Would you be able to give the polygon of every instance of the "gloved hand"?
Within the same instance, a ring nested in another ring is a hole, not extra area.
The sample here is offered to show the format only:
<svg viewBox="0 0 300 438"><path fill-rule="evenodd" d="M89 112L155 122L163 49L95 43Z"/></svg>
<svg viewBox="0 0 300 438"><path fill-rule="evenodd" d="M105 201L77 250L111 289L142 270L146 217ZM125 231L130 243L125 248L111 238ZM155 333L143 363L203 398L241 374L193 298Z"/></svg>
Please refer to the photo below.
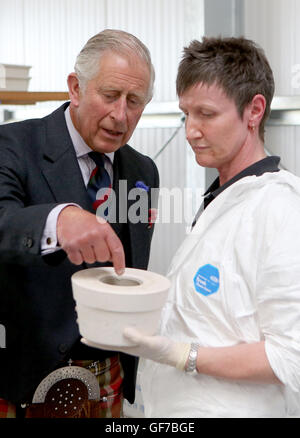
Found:
<svg viewBox="0 0 300 438"><path fill-rule="evenodd" d="M148 359L175 367L180 370L184 370L187 359L189 355L191 344L189 343L180 343L161 336L148 336L144 335L134 328L128 326L123 333L124 337L136 345L131 347L121 347L118 350L128 354Z"/></svg>

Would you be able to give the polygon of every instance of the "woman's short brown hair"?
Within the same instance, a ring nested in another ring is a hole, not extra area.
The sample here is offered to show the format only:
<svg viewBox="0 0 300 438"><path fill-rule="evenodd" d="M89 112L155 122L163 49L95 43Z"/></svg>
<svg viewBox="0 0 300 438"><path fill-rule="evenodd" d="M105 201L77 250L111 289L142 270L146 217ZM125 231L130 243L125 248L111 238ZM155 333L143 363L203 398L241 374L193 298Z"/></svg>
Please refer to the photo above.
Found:
<svg viewBox="0 0 300 438"><path fill-rule="evenodd" d="M176 83L176 87L178 96L182 95L190 87L198 83L203 83L209 85L216 84L221 86L227 96L235 101L236 107L242 119L245 108L252 100L255 95L262 94L266 100L266 109L259 128L260 137L264 141L264 125L270 113L270 109L275 89L273 73L268 61L262 49L252 41L242 37L238 38L210 38L204 37L202 42L196 40L192 41L188 47L184 48L184 52L183 57L179 65Z"/></svg>

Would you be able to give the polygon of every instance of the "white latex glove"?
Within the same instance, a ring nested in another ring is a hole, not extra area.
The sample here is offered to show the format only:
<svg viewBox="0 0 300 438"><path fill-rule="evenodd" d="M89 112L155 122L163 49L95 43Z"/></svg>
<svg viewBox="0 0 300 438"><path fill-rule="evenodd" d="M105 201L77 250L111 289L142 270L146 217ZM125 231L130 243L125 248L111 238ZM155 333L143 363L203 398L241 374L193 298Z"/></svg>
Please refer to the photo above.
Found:
<svg viewBox="0 0 300 438"><path fill-rule="evenodd" d="M134 328L130 327L124 329L123 336L136 345L131 347L122 347L118 350L131 355L137 356L157 362L169 365L181 370L184 370L189 354L191 345L190 343L180 343L161 336L148 336L144 335Z"/></svg>

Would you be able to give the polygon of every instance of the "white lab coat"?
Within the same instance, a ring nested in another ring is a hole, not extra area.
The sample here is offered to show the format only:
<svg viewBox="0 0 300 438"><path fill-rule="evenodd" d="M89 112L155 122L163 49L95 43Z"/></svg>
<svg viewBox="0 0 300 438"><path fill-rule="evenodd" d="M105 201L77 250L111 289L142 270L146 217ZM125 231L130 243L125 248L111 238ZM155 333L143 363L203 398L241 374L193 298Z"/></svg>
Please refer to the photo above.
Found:
<svg viewBox="0 0 300 438"><path fill-rule="evenodd" d="M241 343L253 343L265 340L266 353L272 369L284 385L232 381L203 375L190 376L169 366L146 360L141 377L141 383L146 417L283 417L287 414L298 414L300 382L300 179L285 171L266 173L259 177L251 176L241 179L222 192L203 212L194 228L177 252L172 262L168 275L171 281L169 296L162 313L160 333L176 341L197 342L204 346L229 346Z"/></svg>

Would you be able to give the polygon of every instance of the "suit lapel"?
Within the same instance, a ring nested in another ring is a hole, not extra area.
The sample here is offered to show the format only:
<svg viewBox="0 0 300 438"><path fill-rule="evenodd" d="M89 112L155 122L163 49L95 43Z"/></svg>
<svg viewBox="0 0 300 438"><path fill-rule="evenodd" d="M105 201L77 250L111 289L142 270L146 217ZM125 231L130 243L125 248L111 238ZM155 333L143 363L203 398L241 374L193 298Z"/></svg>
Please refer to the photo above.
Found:
<svg viewBox="0 0 300 438"><path fill-rule="evenodd" d="M73 145L66 125L64 112L68 104L65 104L57 110L45 118L44 159L42 172L50 188L57 203L64 203L68 202L80 204L83 209L91 211L91 204L88 197Z"/></svg>

